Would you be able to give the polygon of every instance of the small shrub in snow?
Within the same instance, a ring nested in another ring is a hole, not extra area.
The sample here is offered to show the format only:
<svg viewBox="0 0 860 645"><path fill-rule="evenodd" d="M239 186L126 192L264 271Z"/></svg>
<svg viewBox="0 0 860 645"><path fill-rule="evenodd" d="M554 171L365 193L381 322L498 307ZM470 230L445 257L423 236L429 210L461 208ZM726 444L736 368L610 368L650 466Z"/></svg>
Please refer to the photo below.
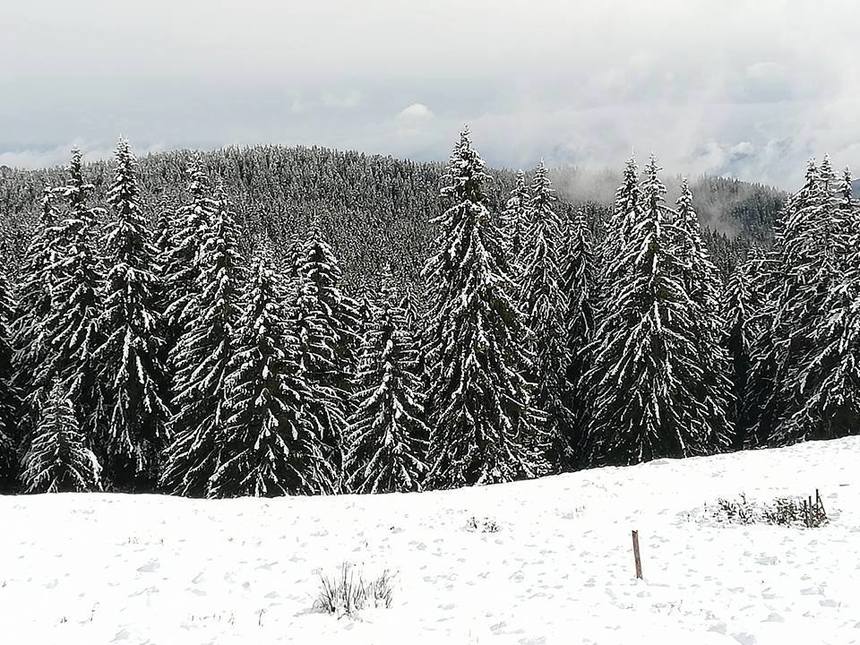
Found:
<svg viewBox="0 0 860 645"><path fill-rule="evenodd" d="M472 515L467 522L466 529L473 532L490 533L498 533L501 529L500 525L494 520L490 518L477 518Z"/></svg>
<svg viewBox="0 0 860 645"><path fill-rule="evenodd" d="M345 562L337 575L329 577L320 574L320 586L314 606L315 610L340 616L354 616L365 608L389 608L393 600L393 576L386 568L378 578L366 581L361 572L351 564Z"/></svg>
<svg viewBox="0 0 860 645"><path fill-rule="evenodd" d="M817 528L827 523L828 518L820 500L813 502L809 500L805 501L797 498L776 498L773 503L763 510L766 523L787 526L798 525L802 524L808 528Z"/></svg>
<svg viewBox="0 0 860 645"><path fill-rule="evenodd" d="M756 510L751 502L746 498L745 494L742 494L735 500L720 498L717 501L717 507L713 514L714 518L718 520L730 523L747 524L753 524L756 520Z"/></svg>
<svg viewBox="0 0 860 645"><path fill-rule="evenodd" d="M803 526L809 528L817 528L829 522L821 498L816 494L816 498L805 500L793 497L777 497L770 501L750 501L743 493L736 499L718 499L716 505L709 515L718 522L748 525L755 524L763 524L785 526Z"/></svg>

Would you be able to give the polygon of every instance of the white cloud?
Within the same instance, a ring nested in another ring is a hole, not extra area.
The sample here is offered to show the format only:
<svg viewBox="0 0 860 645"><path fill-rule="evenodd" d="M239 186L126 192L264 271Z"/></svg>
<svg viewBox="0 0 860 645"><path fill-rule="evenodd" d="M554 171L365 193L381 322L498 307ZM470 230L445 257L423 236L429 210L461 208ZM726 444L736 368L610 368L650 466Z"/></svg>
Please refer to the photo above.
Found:
<svg viewBox="0 0 860 645"><path fill-rule="evenodd" d="M444 159L464 122L472 123L476 144L492 164L512 166L529 165L539 160L620 167L631 150L656 153L670 172L727 172L791 187L801 179L807 158L830 152L836 165L860 164L860 101L856 35L843 27L860 23L860 4L853 0L829 0L826 12L817 3L790 0L736 0L729 12L720 4L682 0L571 2L564 0L437 0L420 6L400 0L318 0L308 3L249 0L239 3L204 0L151 0L145 11L99 0L47 0L4 5L3 24L11 26L0 40L0 158L34 166L60 157L61 144L75 138L108 144L98 146L109 151L117 135L125 132L144 149L157 142L176 147L253 143L320 144L428 159Z"/></svg>
<svg viewBox="0 0 860 645"><path fill-rule="evenodd" d="M0 166L8 166L14 168L39 168L65 165L69 160L72 149L76 148L81 150L85 161L98 161L112 158L115 151L114 144L103 142L90 142L77 140L67 144L46 148L38 148L11 150L0 152ZM135 153L138 157L163 151L167 148L161 143L140 146L135 146L132 140Z"/></svg>
<svg viewBox="0 0 860 645"><path fill-rule="evenodd" d="M413 103L402 110L397 114L397 118L402 121L411 121L409 122L421 121L431 119L435 116L431 110L425 105L421 103Z"/></svg>

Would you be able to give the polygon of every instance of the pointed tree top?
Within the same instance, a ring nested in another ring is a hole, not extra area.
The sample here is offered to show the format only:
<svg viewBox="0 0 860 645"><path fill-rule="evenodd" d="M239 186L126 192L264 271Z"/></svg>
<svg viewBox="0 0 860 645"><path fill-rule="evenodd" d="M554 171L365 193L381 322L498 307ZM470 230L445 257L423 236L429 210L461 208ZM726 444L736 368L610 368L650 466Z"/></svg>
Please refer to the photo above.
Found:
<svg viewBox="0 0 860 645"><path fill-rule="evenodd" d="M67 184L57 191L68 199L72 212L80 212L88 195L94 188L92 184L85 183L83 176L83 165L81 152L77 147L71 150L71 159L67 169L69 178Z"/></svg>
<svg viewBox="0 0 860 645"><path fill-rule="evenodd" d="M843 172L839 193L846 204L850 204L853 197L853 177L850 168L846 167Z"/></svg>
<svg viewBox="0 0 860 645"><path fill-rule="evenodd" d="M193 155L186 165L185 173L188 179L188 189L190 193L196 197L202 196L209 190L210 184L208 176L206 175L202 161L199 155Z"/></svg>
<svg viewBox="0 0 860 645"><path fill-rule="evenodd" d="M476 202L483 200L483 181L489 177L484 172L484 162L478 152L472 146L468 129L466 129L460 134L460 139L453 149L449 163L447 176L450 180L451 184L442 189L442 196L452 196L459 201L466 199Z"/></svg>
<svg viewBox="0 0 860 645"><path fill-rule="evenodd" d="M45 187L43 190L43 195L41 201L41 214L40 219L42 226L46 228L56 224L57 214L54 205L54 197L57 190L51 187Z"/></svg>
<svg viewBox="0 0 860 645"><path fill-rule="evenodd" d="M548 175L548 171L542 159L535 170L531 189L532 191L532 201L537 204L544 203L555 200L554 193L551 182Z"/></svg>
<svg viewBox="0 0 860 645"><path fill-rule="evenodd" d="M624 181L624 185L625 183L629 188L638 183L638 168L635 159L632 155L626 163L623 175Z"/></svg>
<svg viewBox="0 0 860 645"><path fill-rule="evenodd" d="M654 153L650 153L649 160L645 168L645 173L648 178L655 178L659 173L662 169L658 164L656 157Z"/></svg>
<svg viewBox="0 0 860 645"><path fill-rule="evenodd" d="M70 155L71 155L69 164L67 168L70 176L74 180L80 178L82 173L82 152L77 146L71 149Z"/></svg>
<svg viewBox="0 0 860 645"><path fill-rule="evenodd" d="M117 142L115 155L119 161L128 157L133 157L133 153L128 139L124 137L120 137Z"/></svg>
<svg viewBox="0 0 860 645"><path fill-rule="evenodd" d="M693 197L691 189L689 187L688 179L684 176L681 180L680 190L680 194L677 201L679 208L691 208Z"/></svg>
<svg viewBox="0 0 860 645"><path fill-rule="evenodd" d="M649 159L649 161L644 170L644 184L646 190L661 197L666 193L666 189L659 178L659 174L662 169L658 164L655 156L652 154Z"/></svg>

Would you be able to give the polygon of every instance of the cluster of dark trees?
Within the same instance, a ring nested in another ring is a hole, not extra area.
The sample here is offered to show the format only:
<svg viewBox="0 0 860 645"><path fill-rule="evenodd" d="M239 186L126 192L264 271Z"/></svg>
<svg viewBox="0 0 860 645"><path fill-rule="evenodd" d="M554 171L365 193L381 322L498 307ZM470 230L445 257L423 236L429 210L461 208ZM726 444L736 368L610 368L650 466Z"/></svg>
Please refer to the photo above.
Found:
<svg viewBox="0 0 860 645"><path fill-rule="evenodd" d="M306 172L290 180L312 193L290 217L275 218L246 194L238 200L216 165L192 156L183 173L141 174L126 141L119 142L114 163L84 167L77 152L64 176L43 191L38 219L7 234L10 280L0 280L0 470L8 488L27 491L138 490L211 497L418 490L507 481L594 465L623 464L850 434L857 427L860 375L855 368L855 320L860 302L860 207L852 200L850 175L836 177L827 161L809 169L805 187L783 206L773 241L765 231L772 195L765 193L760 220L740 242L701 229L692 192L684 181L671 207L654 158L640 171L629 161L611 209L556 200L547 169L490 177L465 131L456 145L436 196L430 169L416 190L397 193L390 173L351 179L383 185L379 218L345 217L363 236L362 244L345 244L337 220L312 212L326 197ZM393 215L402 201L408 210L425 206L433 219L410 230ZM346 279L338 257L341 246L361 269ZM22 199L28 190L5 191L7 203ZM270 185L272 195L288 193L291 187Z"/></svg>

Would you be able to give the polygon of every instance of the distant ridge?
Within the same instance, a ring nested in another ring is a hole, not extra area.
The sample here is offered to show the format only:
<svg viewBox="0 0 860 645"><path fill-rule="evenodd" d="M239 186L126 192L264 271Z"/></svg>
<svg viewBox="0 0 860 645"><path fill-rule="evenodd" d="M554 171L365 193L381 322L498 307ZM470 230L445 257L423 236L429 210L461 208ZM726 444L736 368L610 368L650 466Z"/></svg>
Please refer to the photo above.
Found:
<svg viewBox="0 0 860 645"><path fill-rule="evenodd" d="M853 192L854 196L860 198L860 179L859 179L852 181Z"/></svg>

